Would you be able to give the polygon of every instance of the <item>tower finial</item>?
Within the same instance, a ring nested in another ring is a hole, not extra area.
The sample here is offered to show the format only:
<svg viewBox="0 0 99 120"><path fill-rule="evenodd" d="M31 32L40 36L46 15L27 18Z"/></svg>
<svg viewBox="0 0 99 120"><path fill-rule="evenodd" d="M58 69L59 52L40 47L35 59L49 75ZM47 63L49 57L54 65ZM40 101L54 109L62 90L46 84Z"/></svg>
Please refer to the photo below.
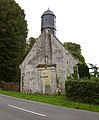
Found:
<svg viewBox="0 0 99 120"><path fill-rule="evenodd" d="M48 9L49 11L49 6Z"/></svg>

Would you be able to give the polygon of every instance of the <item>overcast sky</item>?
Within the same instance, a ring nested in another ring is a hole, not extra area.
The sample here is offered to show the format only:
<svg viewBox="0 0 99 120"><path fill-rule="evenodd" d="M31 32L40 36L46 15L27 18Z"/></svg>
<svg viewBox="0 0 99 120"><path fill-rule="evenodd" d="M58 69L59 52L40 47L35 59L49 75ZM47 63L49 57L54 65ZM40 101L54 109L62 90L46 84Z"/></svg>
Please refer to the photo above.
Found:
<svg viewBox="0 0 99 120"><path fill-rule="evenodd" d="M67 42L71 42L76 43L81 45L82 53L83 57L84 56L86 63L90 63L97 64L99 67L99 0L15 0L25 12L29 30L28 37L33 37L38 38L41 32L41 16L48 8L52 11L53 11L56 16L56 28L57 30L56 35L57 37L62 43Z"/></svg>

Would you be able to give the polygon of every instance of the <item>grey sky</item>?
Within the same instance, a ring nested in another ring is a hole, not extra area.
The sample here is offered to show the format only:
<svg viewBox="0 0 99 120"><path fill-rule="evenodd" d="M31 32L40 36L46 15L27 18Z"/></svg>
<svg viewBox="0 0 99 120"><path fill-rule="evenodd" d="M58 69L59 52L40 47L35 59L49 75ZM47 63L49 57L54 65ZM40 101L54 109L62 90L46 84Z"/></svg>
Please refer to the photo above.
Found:
<svg viewBox="0 0 99 120"><path fill-rule="evenodd" d="M48 8L52 11L53 11L56 16L56 25L57 31L56 35L59 40L63 43L64 42L74 42L81 45L82 53L85 58L87 64L88 63L98 64L99 67L99 53L98 55L99 49L99 0L14 0L19 3L19 4L24 10L26 15L26 19L28 23L28 28L29 30L28 37L39 37L40 33L41 25L41 16L45 10L46 11Z"/></svg>

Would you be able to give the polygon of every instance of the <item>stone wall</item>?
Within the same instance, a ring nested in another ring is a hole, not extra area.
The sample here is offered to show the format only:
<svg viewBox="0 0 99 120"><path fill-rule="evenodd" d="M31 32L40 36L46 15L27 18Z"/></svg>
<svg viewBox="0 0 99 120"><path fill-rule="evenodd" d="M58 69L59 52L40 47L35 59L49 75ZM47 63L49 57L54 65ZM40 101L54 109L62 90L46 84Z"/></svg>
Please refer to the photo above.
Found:
<svg viewBox="0 0 99 120"><path fill-rule="evenodd" d="M15 91L19 92L20 91L20 87L19 82L0 82L0 87L2 90L9 91Z"/></svg>
<svg viewBox="0 0 99 120"><path fill-rule="evenodd" d="M42 31L42 33L35 44L34 45L29 53L23 62L21 66L21 91L26 92L42 92L42 83L39 77L39 72L37 66L43 65L43 70L44 69L50 69L51 71L51 89L52 93L56 93L55 92L57 88L56 79L56 75L59 80L60 88L61 86L61 91L64 92L65 86L65 81L69 75L73 73L73 68L78 62L78 60L73 57L72 54L67 51L59 40L54 36L51 33L48 29L46 29ZM45 64L50 65L55 65L57 66L53 69L50 67L44 67ZM42 70L42 67L41 68Z"/></svg>

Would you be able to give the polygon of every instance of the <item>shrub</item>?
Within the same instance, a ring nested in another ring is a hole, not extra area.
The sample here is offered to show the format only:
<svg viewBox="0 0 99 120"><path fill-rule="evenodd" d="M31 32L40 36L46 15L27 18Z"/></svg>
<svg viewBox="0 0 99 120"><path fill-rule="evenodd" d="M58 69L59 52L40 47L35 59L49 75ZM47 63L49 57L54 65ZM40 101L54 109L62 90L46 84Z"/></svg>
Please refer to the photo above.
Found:
<svg viewBox="0 0 99 120"><path fill-rule="evenodd" d="M86 103L97 104L99 105L99 81L87 80L80 80L72 81L74 80L69 80L65 82L65 89L67 98L73 100L73 101L77 101Z"/></svg>

